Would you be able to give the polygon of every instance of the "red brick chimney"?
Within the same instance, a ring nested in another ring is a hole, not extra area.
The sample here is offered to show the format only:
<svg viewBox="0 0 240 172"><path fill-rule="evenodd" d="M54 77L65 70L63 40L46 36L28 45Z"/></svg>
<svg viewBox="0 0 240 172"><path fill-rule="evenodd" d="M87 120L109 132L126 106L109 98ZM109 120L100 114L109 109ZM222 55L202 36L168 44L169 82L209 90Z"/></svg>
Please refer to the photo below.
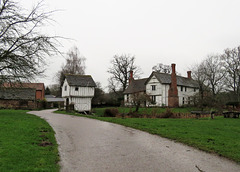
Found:
<svg viewBox="0 0 240 172"><path fill-rule="evenodd" d="M129 80L129 84L130 84L131 80L135 79L133 77L133 72L134 71L130 70Z"/></svg>
<svg viewBox="0 0 240 172"><path fill-rule="evenodd" d="M191 71L187 71L187 75L189 79L192 79L191 75Z"/></svg>
<svg viewBox="0 0 240 172"><path fill-rule="evenodd" d="M170 87L168 91L168 106L171 107L178 107L179 105L178 91L177 86L177 82L176 73L175 66L177 65L173 64L171 65L172 69L171 78L171 82Z"/></svg>

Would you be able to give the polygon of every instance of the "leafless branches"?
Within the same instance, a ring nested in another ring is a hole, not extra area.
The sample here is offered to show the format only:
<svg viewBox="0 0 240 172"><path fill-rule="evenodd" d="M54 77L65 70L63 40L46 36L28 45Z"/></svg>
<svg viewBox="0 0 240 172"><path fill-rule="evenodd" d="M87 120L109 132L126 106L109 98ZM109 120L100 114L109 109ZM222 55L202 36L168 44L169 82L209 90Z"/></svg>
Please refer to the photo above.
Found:
<svg viewBox="0 0 240 172"><path fill-rule="evenodd" d="M108 70L107 72L111 74L111 76L109 79L109 88L110 90L115 92L121 90L121 91L125 91L126 88L128 83L129 77L129 72L132 71L133 71L134 78L135 77L139 77L140 72L141 74L141 69L135 65L135 57L133 56L128 55L124 54L126 55L120 55L122 56L115 55L111 61L111 65L112 65Z"/></svg>
<svg viewBox="0 0 240 172"><path fill-rule="evenodd" d="M0 83L8 81L16 81L29 80L40 74L44 71L41 67L45 61L45 57L53 54L54 53L58 53L57 46L59 43L56 36L49 36L41 34L40 30L47 22L51 20L52 11L48 12L44 12L42 2L38 3L31 11L27 11L21 8L19 4L13 0L0 0Z"/></svg>
<svg viewBox="0 0 240 172"><path fill-rule="evenodd" d="M78 74L82 75L85 74L85 70L86 68L85 64L86 58L80 54L80 53L77 47L75 46L68 51L66 59L66 64L62 66L61 70L57 73L57 80L58 80L60 87L63 83L65 78L64 77L65 74Z"/></svg>

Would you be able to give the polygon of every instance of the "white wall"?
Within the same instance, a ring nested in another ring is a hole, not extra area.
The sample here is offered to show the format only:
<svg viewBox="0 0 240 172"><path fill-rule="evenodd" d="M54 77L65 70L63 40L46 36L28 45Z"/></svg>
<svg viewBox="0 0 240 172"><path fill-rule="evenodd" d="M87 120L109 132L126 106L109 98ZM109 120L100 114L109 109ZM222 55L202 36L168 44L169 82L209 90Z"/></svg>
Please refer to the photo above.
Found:
<svg viewBox="0 0 240 172"><path fill-rule="evenodd" d="M66 79L65 78L62 88L62 97L66 97L69 96L69 90L70 88L68 84ZM66 92L65 90L65 85L67 88Z"/></svg>
<svg viewBox="0 0 240 172"><path fill-rule="evenodd" d="M70 96L74 96L87 97L93 97L94 95L94 89L96 88L92 87L78 87L78 91L75 91L76 86L71 86L70 89Z"/></svg>
<svg viewBox="0 0 240 172"><path fill-rule="evenodd" d="M146 93L151 96L154 95L156 96L156 104L154 105L150 103L152 102L148 102L147 106L160 106L165 105L163 106L168 106L168 91L170 87L170 85L168 84L162 84L157 80L155 76L152 76L152 77L149 81L146 86ZM181 90L181 86L177 86L178 90L179 102L179 106L182 106L183 104L183 96L184 98L184 104L188 105L189 98L190 96L190 100L192 100L191 97L195 95L198 91L198 89L195 90L195 92L194 92L194 88L187 87L187 89L185 92L185 87L184 85L182 92ZM156 85L156 90L152 90L152 85Z"/></svg>
<svg viewBox="0 0 240 172"><path fill-rule="evenodd" d="M75 110L80 111L90 111L91 109L91 99L93 98L85 98L71 97L71 101L70 102L74 104L74 106Z"/></svg>
<svg viewBox="0 0 240 172"><path fill-rule="evenodd" d="M189 97L191 102L192 101L191 97L195 95L197 93L198 93L199 90L197 88L194 93L194 88L187 87L187 89L185 92L185 86L183 86L183 90L181 92L181 86L176 87L178 88L179 104L179 106L186 105L187 105L189 101ZM184 103L183 105L183 96L184 98Z"/></svg>
<svg viewBox="0 0 240 172"><path fill-rule="evenodd" d="M165 86L159 82L155 76L152 76L146 86L146 92L150 97L152 96L156 96L156 104L151 104L151 102L148 102L147 105L150 106L162 106L162 104L166 104L165 101ZM152 85L155 85L156 89L154 90L152 90Z"/></svg>
<svg viewBox="0 0 240 172"><path fill-rule="evenodd" d="M75 88L78 86L69 86L66 79L65 79L64 83L62 87L62 97L74 96L83 97L92 97L94 96L94 92L95 88L93 87L78 87L78 91L75 91ZM65 86L67 86L67 90L65 92Z"/></svg>

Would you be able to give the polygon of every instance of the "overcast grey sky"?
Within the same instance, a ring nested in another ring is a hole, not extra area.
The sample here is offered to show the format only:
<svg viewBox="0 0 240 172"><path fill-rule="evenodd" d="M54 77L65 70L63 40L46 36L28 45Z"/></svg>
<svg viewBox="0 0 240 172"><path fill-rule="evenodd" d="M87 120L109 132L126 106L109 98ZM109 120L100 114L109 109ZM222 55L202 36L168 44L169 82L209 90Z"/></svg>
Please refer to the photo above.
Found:
<svg viewBox="0 0 240 172"><path fill-rule="evenodd" d="M236 47L240 45L240 24L239 20L240 16L240 0L139 0L44 0L49 10L54 10L61 9L62 11L56 12L53 17L56 22L53 26L48 27L47 33L54 34L74 39L74 41L63 41L61 50L66 52L73 46L77 46L82 55L86 57L86 74L91 74L95 81L101 82L103 87L107 86L109 75L106 71L110 66L110 60L116 54L130 54L136 56L136 64L142 68L143 73L142 77L148 77L151 73L152 67L158 63L169 64L176 63L177 71L186 77L186 72L191 66L205 58L208 54L217 53L222 53L224 49ZM56 82L53 77L64 62L64 57L53 57L48 61L49 65L46 74L48 77L38 80L48 85ZM21 0L21 2L30 5L30 2L36 2L38 1Z"/></svg>

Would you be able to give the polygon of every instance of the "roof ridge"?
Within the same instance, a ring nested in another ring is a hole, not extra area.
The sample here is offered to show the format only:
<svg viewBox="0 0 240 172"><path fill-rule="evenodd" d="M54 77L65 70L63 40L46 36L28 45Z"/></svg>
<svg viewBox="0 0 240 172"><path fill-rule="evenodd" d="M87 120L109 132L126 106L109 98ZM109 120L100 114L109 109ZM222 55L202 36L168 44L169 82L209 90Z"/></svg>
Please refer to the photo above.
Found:
<svg viewBox="0 0 240 172"><path fill-rule="evenodd" d="M63 75L70 76L90 76L92 75L79 74L65 74Z"/></svg>

